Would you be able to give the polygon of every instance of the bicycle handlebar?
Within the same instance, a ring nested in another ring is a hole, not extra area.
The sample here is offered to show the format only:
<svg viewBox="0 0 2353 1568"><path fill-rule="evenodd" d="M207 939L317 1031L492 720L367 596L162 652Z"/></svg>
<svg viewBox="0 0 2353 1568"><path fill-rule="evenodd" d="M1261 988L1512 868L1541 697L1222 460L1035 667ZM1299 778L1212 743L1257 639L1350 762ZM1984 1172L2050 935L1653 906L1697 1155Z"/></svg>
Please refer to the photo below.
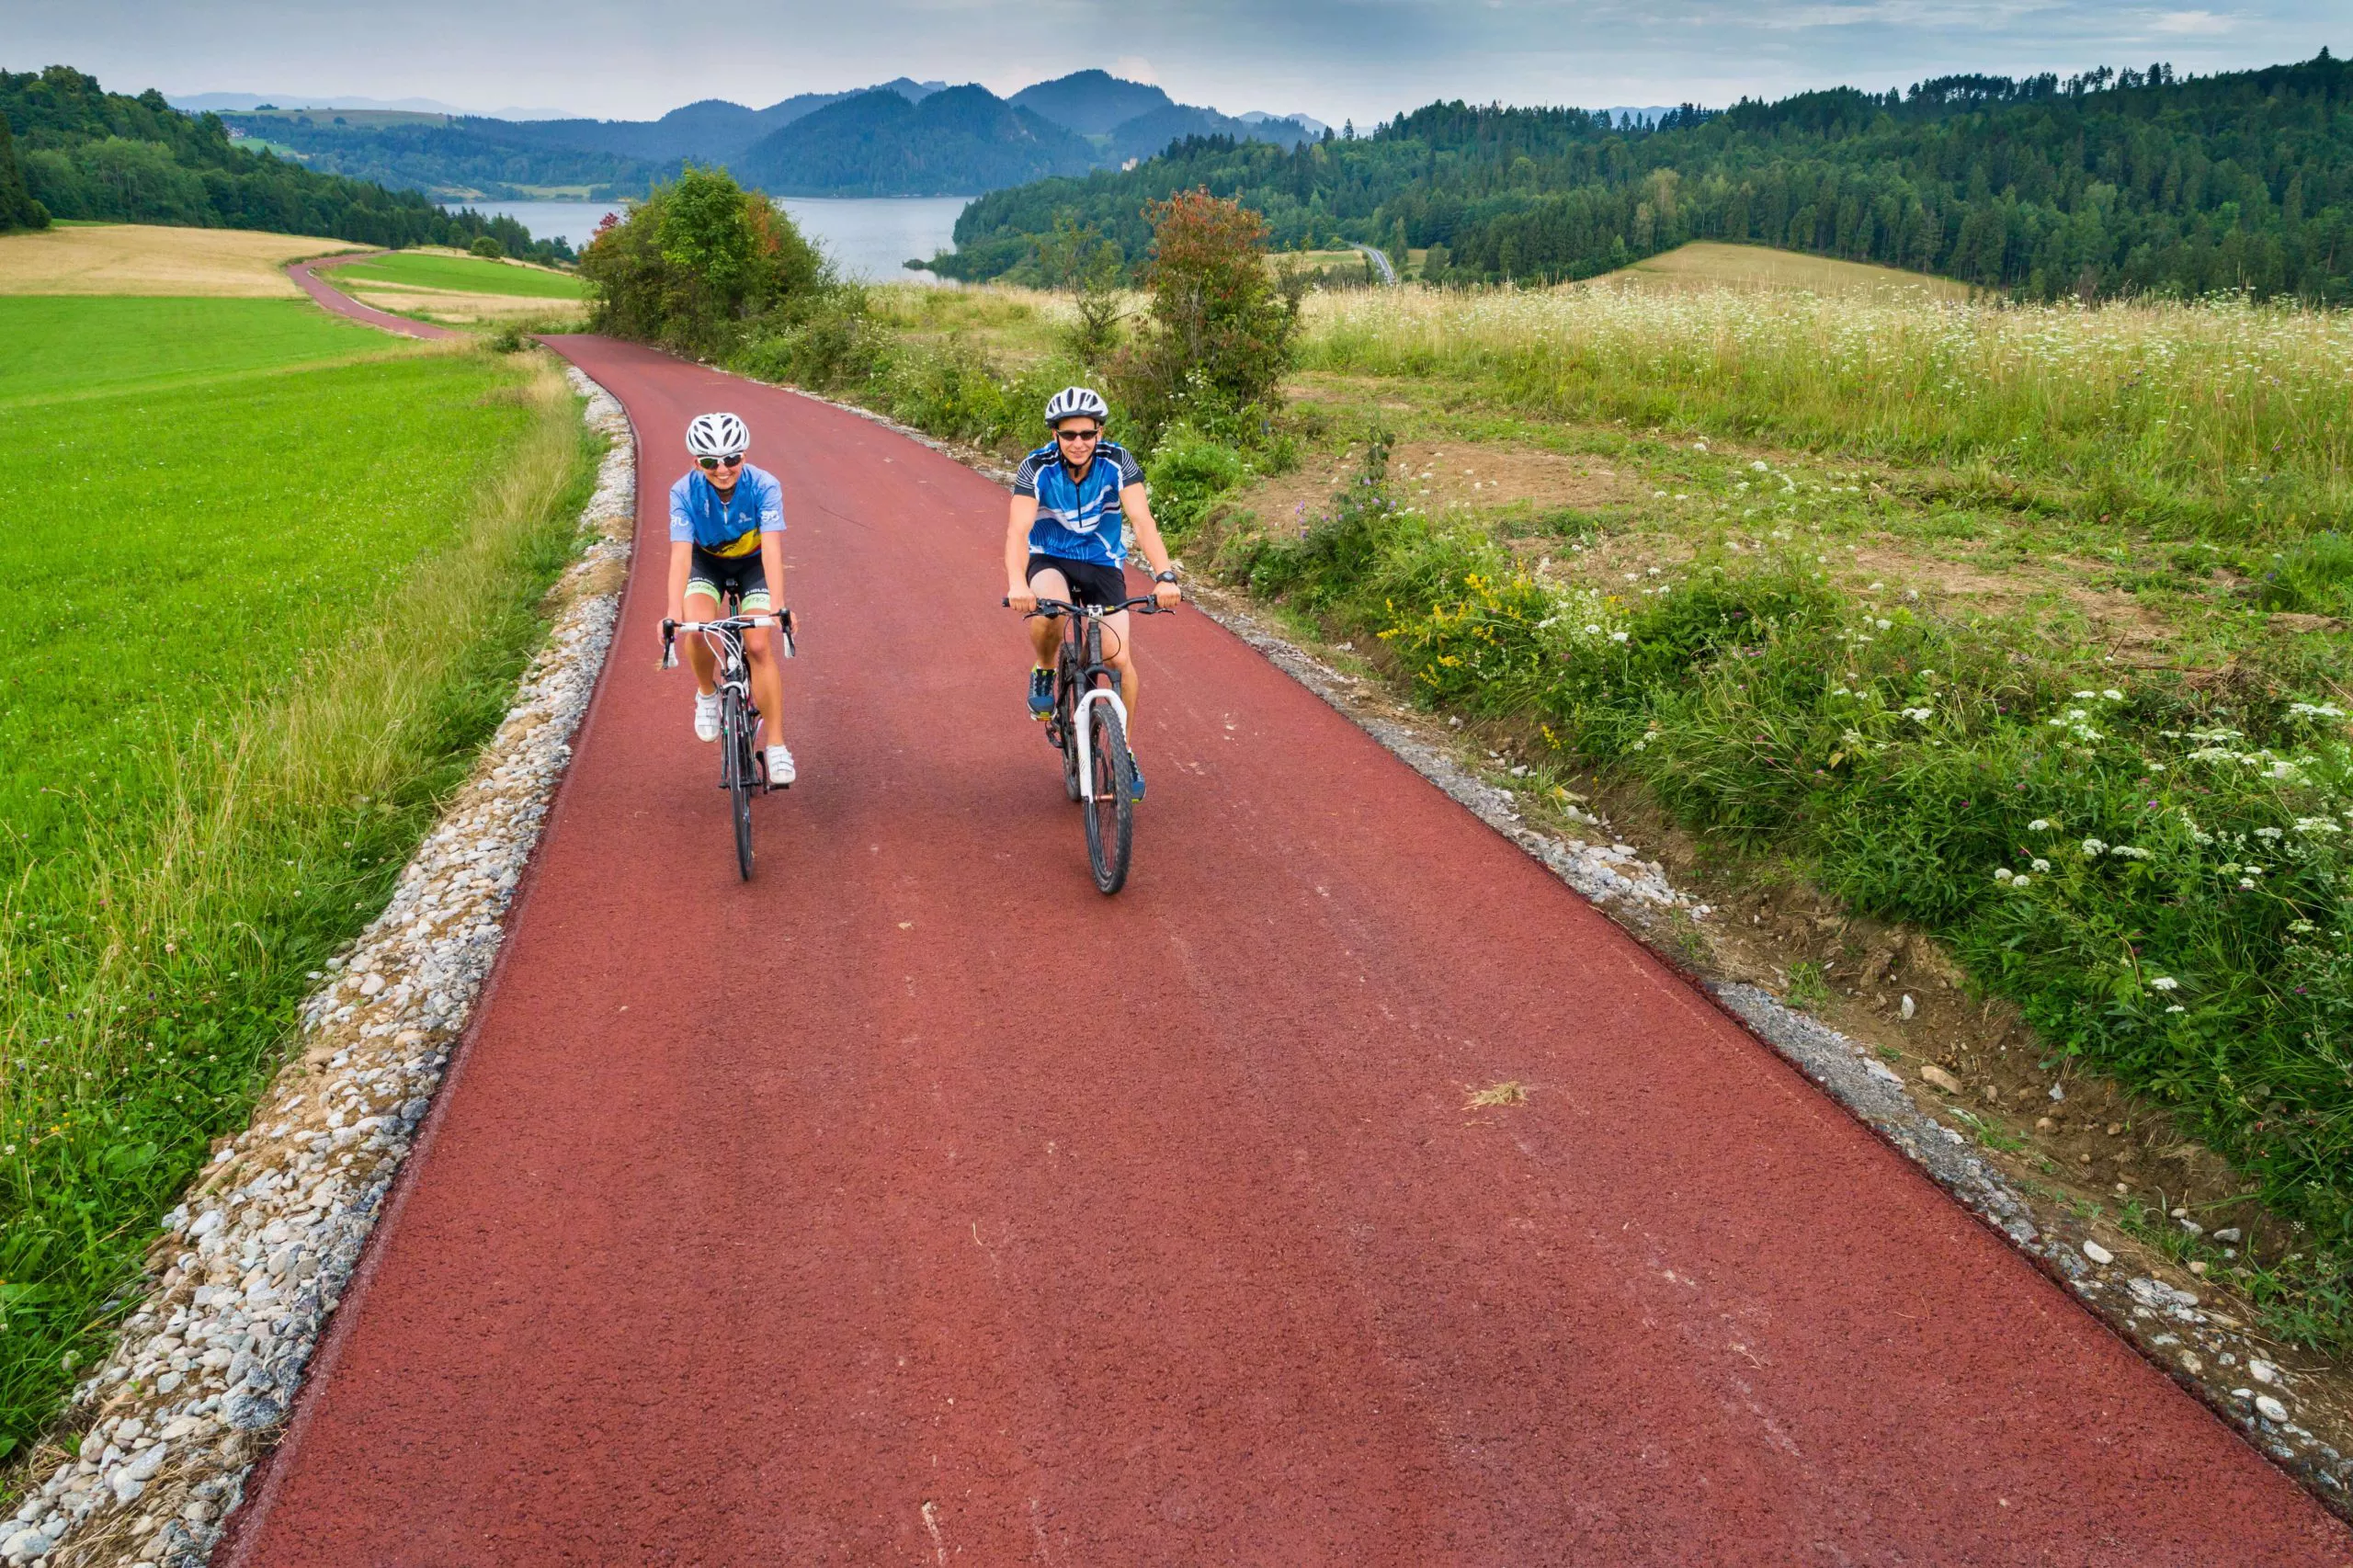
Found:
<svg viewBox="0 0 2353 1568"><path fill-rule="evenodd" d="M1131 609L1146 614L1173 612L1174 606L1165 609L1159 607L1154 597L1148 595L1130 598L1114 605L1084 607L1060 600L1043 597L1037 598L1037 608L1026 613L1052 619L1066 614L1096 613L1108 614ZM1006 608L1011 607L1009 595L1000 601Z"/></svg>
<svg viewBox="0 0 2353 1568"><path fill-rule="evenodd" d="M661 623L663 653L659 667L665 670L676 667L675 639L679 632L697 633L739 631L745 629L778 628L786 639L787 657L792 656L794 638L790 613L789 609L780 614L731 617L713 621L677 621L665 617Z"/></svg>

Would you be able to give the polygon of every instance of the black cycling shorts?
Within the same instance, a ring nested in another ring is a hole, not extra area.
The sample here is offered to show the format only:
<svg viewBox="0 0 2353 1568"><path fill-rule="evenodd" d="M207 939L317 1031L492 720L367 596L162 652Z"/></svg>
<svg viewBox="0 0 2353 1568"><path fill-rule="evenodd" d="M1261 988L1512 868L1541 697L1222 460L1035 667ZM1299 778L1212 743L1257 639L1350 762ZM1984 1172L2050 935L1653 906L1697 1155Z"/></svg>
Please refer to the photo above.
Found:
<svg viewBox="0 0 2353 1568"><path fill-rule="evenodd" d="M688 596L703 593L723 606L730 594L740 599L741 614L753 615L767 613L772 608L760 550L739 556L719 556L697 545L692 551Z"/></svg>
<svg viewBox="0 0 2353 1568"><path fill-rule="evenodd" d="M1050 569L1062 573L1070 588L1069 601L1081 606L1118 606L1131 597L1122 567L1038 554L1029 556L1024 579L1033 584L1040 572Z"/></svg>

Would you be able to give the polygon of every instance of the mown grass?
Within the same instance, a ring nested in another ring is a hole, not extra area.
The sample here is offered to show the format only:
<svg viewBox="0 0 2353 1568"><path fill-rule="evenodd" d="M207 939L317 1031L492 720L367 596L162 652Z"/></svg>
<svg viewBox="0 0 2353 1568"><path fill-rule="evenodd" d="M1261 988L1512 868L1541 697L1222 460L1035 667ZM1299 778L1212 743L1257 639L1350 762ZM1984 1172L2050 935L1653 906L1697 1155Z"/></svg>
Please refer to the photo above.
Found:
<svg viewBox="0 0 2353 1568"><path fill-rule="evenodd" d="M32 404L105 396L131 390L212 383L233 375L270 373L332 360L385 357L402 352L384 334L323 312L307 301L278 300L0 295L0 340L9 347L0 357L0 409L10 410L14 427ZM36 452L35 436L12 428L6 449L21 454Z"/></svg>
<svg viewBox="0 0 2353 1568"><path fill-rule="evenodd" d="M537 358L409 350L387 360L76 403L12 421L0 446L0 512L22 521L0 541L0 613L34 631L11 676L1 788L10 825L0 904L0 1452L40 1428L76 1372L101 1349L154 1222L220 1135L238 1128L289 1038L308 972L372 915L442 793L503 713L516 676L542 631L538 601L574 549L574 519L594 472L573 398L553 368Z"/></svg>
<svg viewBox="0 0 2353 1568"><path fill-rule="evenodd" d="M325 276L339 286L377 282L479 294L493 294L558 300L585 299L587 292L585 282L574 275L530 266L465 256L397 252L333 267Z"/></svg>

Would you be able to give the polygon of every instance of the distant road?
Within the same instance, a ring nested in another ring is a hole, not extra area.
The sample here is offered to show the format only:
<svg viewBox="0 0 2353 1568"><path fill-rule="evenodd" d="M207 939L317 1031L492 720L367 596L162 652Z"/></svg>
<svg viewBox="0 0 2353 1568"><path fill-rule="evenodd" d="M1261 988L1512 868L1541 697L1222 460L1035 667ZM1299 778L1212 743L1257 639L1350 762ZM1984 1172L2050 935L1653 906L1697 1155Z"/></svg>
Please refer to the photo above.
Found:
<svg viewBox="0 0 2353 1568"><path fill-rule="evenodd" d="M464 335L450 328L402 317L359 303L315 275L314 268L322 265L345 265L387 253L347 253L291 264L286 268L289 278L328 311L403 335L427 340L455 338Z"/></svg>
<svg viewBox="0 0 2353 1568"><path fill-rule="evenodd" d="M1399 277L1388 256L1381 249L1370 245L1358 244L1353 247L1363 253L1381 275L1382 282L1387 285L1394 286L1401 282Z"/></svg>

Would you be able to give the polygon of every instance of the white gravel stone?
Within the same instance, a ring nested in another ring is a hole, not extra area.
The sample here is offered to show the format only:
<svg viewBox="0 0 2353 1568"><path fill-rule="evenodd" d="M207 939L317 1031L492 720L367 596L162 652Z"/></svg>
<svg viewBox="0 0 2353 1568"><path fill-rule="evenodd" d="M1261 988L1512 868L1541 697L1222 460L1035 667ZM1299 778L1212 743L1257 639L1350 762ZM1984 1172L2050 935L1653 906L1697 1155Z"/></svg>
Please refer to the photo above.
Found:
<svg viewBox="0 0 2353 1568"><path fill-rule="evenodd" d="M2257 1413L2266 1419L2277 1423L2285 1423L2289 1417L2289 1412L2280 1401L2269 1394L2256 1395L2254 1403Z"/></svg>
<svg viewBox="0 0 2353 1568"><path fill-rule="evenodd" d="M2114 1263L2114 1256L2110 1251L2095 1241L2086 1240L2081 1248L2086 1257L2095 1264L2104 1267Z"/></svg>

